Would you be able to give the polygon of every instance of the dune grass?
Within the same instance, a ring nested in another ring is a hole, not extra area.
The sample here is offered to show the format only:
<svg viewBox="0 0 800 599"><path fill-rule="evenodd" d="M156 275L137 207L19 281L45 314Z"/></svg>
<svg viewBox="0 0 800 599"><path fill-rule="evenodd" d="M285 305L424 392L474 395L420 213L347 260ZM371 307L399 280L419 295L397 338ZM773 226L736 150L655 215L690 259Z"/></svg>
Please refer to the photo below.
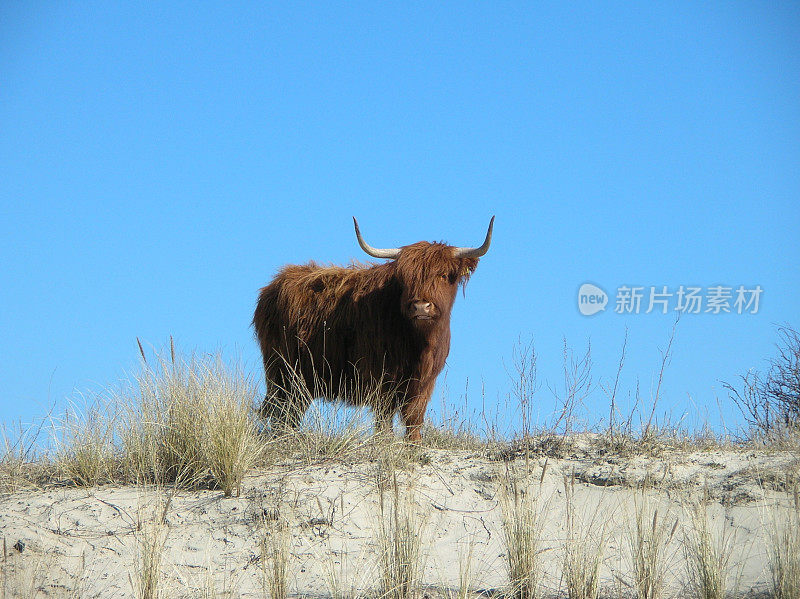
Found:
<svg viewBox="0 0 800 599"><path fill-rule="evenodd" d="M16 430L10 431L4 424L0 432L0 479L0 493L14 493L24 490L40 488L57 476L50 456L39 447L46 419L40 419L38 423L27 427L19 425Z"/></svg>
<svg viewBox="0 0 800 599"><path fill-rule="evenodd" d="M643 490L634 497L634 512L632 520L628 521L626 537L629 560L631 565L631 575L637 599L660 599L665 596L668 570L671 564L670 545L677 531L679 519L670 517L664 508L660 510L646 490Z"/></svg>
<svg viewBox="0 0 800 599"><path fill-rule="evenodd" d="M690 596L696 599L724 599L729 589L729 579L734 540L733 534L724 519L713 519L709 511L709 500L705 499L691 503L688 507L690 524L684 531L684 552L687 571L688 589Z"/></svg>
<svg viewBox="0 0 800 599"><path fill-rule="evenodd" d="M539 498L541 491L541 483L545 474L547 461L541 472L538 489L528 483L529 476L521 475L506 467L501 478L500 499L502 518L503 539L505 546L505 558L509 582L508 594L515 599L538 599L542 592L542 573L541 553L543 549L542 529L546 513L547 503ZM526 474L530 473L530 469L526 469Z"/></svg>
<svg viewBox="0 0 800 599"><path fill-rule="evenodd" d="M456 592L451 594L451 599L468 599L474 579L474 561L475 539L471 537L467 544L466 551L459 551L459 575L458 586Z"/></svg>
<svg viewBox="0 0 800 599"><path fill-rule="evenodd" d="M54 421L56 448L55 466L59 475L79 486L90 487L114 480L115 458L114 436L117 425L115 407L101 396L96 396L79 402L72 402L62 418Z"/></svg>
<svg viewBox="0 0 800 599"><path fill-rule="evenodd" d="M52 456L31 460L31 445L22 434L13 446L5 435L6 450L0 460L0 484L11 491L24 483L32 463L49 464L51 478L83 487L92 487L112 481L139 484L174 484L183 488L219 488L227 496L239 494L244 476L258 463L266 459L271 446L254 411L259 392L252 378L239 367L225 362L220 354L180 357L171 345L167 358L158 353L148 361L143 351L139 368L120 387L71 402L61 417L51 419L52 439L45 444L53 447Z"/></svg>
<svg viewBox="0 0 800 599"><path fill-rule="evenodd" d="M791 488L790 501L789 505L775 504L769 516L768 529L768 550L772 592L775 599L800 599L800 486L796 481Z"/></svg>
<svg viewBox="0 0 800 599"><path fill-rule="evenodd" d="M415 596L421 585L421 578L425 563L425 555L422 549L422 537L425 522L415 500L414 490L411 484L401 484L398 480L397 472L392 468L379 470L376 480L379 509L375 543L377 548L380 578L380 595L382 599L409 599Z"/></svg>
<svg viewBox="0 0 800 599"><path fill-rule="evenodd" d="M124 411L124 425L120 434L123 469L129 479L136 482L176 483L188 487L208 485L220 488L228 496L239 493L244 475L262 456L266 450L253 410L258 393L252 379L239 368L225 363L220 355L180 358L172 350L168 361L160 357L151 364L142 356L142 369L134 376L130 388L119 393L115 399Z"/></svg>
<svg viewBox="0 0 800 599"><path fill-rule="evenodd" d="M139 367L119 388L79 398L59 417L46 420L52 426L1 437L5 448L0 459L0 492L11 493L48 484L91 488L111 482L136 485L142 489L217 489L227 498L241 495L246 475L258 466L267 471L288 470L329 462L370 464L377 469L378 514L374 530L376 565L372 581L385 599L408 599L424 593L424 566L431 551L424 533L433 508L411 482L421 467L436 473L435 456L476 456L505 462L496 504L507 581L502 594L513 599L538 599L564 591L570 599L597 599L602 589L600 567L609 547L630 564L629 593L640 599L667 599L667 579L686 569L688 595L702 599L721 599L730 593L732 541L730 531L716 525L704 502L688 509L680 557L669 554L679 526L667 510L650 504L641 490L622 536L614 540L598 513L585 518L578 508L576 476L565 477L561 497L554 499L541 495L546 468L531 467L532 456L564 459L587 452L606 457L657 456L675 450L703 450L731 446L728 437L685 430L653 416L660 390L640 417L641 430L632 427L633 415L613 418L609 430L579 436L566 434L581 429L575 417L590 381L590 354L574 359L565 346L565 387L549 426L534 431L531 411L538 390L532 346L522 358L516 399L525 415L523 434L499 435L500 425L485 418L482 428L461 418L466 412L440 414L438 422L426 424L422 446L408 446L396 435L375 435L370 405L381 400L362 389L366 407L358 409L312 401L316 392L297 380L293 393L300 405L311 404L299 426L277 431L258 416L262 396L252 375L223 359L221 354L180 356L171 343L168 350L148 356L143 350ZM137 516L135 561L130 565L130 583L137 597L152 599L170 596L164 585L164 549L169 531L166 521L168 505L156 502L157 507ZM793 506L776 509L769 531L767 549L773 596L779 599L797 599L800 574L800 499L795 488ZM291 554L292 533L302 529L288 512L261 521L258 548L263 595L283 599L289 596L296 556ZM458 588L452 595L466 599L474 580L474 543L460 563ZM545 589L542 554L551 549L560 555L561 588ZM12 570L3 566L4 597L37 595L36 584L12 578ZM342 571L328 577L331 596L341 599L363 593ZM543 539L544 523L563 506L562 537ZM44 451L37 449L36 438L50 432ZM611 414L619 405L614 398Z"/></svg>
<svg viewBox="0 0 800 599"><path fill-rule="evenodd" d="M167 517L172 497L159 488L145 489L144 495L140 496L140 502L136 517L135 538L136 545L134 562L129 577L136 599L160 599L168 596L164 587L162 567L163 556L168 534Z"/></svg>
<svg viewBox="0 0 800 599"><path fill-rule="evenodd" d="M228 496L240 494L243 477L257 464L265 465L290 458L308 462L384 453L374 438L373 408L384 403L393 386L384 380L372 385L357 382L339 394L356 399L360 409L314 399L330 391L320 376L308 382L298 374L286 380L286 405L263 407L259 376L225 360L221 353L181 355L171 341L165 350L147 353L140 344L140 364L119 386L73 400L61 416L44 419L52 424L42 445L49 449L38 453L35 447L42 439L41 425L12 435L3 430L4 451L0 457L0 491L51 482L67 482L87 488L110 482L173 484L186 488L219 488ZM532 408L540 403L536 353L532 343L514 352L513 391L493 413L468 414L468 385L464 392L464 407L452 410L443 399L440 414L431 407L431 417L424 427L423 448L474 451L486 456L537 455L562 456L570 452L572 431L579 430L578 417L584 398L594 383L590 351L576 353L564 343L565 388L555 392L555 411L540 429L534 428ZM698 435L653 417L659 386L650 404L638 397L627 419L620 417L617 395L619 372L608 392L612 403L610 427L592 436L600 451L625 455L649 454L701 445L709 449L728 442L711 434ZM306 414L296 427L281 428L260 418L267 412L293 411L295 405ZM500 421L519 414L523 424L522 431L505 430ZM659 370L659 380L663 377L669 347ZM632 427L637 413L642 430ZM481 388L482 403L487 404L486 390Z"/></svg>
<svg viewBox="0 0 800 599"><path fill-rule="evenodd" d="M586 516L582 513L575 501L575 476L564 476L565 520L564 526L565 536L563 550L562 575L569 599L597 599L600 588L599 571L603 556L607 539L607 529L608 515L600 513L599 509Z"/></svg>
<svg viewBox="0 0 800 599"><path fill-rule="evenodd" d="M278 513L274 520L262 519L262 528L260 540L261 556L261 582L264 592L269 594L270 599L286 599L289 595L290 552L291 546L291 532L289 523L284 514Z"/></svg>

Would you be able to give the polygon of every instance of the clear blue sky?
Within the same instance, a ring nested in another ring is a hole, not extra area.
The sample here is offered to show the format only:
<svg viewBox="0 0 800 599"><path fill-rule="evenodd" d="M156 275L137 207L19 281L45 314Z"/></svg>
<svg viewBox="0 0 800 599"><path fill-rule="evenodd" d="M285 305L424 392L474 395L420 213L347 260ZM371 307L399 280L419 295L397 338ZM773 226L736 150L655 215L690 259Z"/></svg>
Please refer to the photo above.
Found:
<svg viewBox="0 0 800 599"><path fill-rule="evenodd" d="M237 355L258 369L258 354L249 325L257 292L283 264L314 260L337 263L361 258L350 218L355 214L369 243L389 247L425 239L477 246L493 213L497 216L493 246L455 306L447 385L451 403L457 404L469 377L471 407L480 407L480 385L485 386L487 407L501 406L510 388L507 372L517 338L535 338L542 386L537 402L542 417L553 409L549 385L559 388L562 337L579 352L591 339L595 382L612 381L626 327L629 331L628 356L621 378L622 398L637 385L648 395L675 315L614 313L618 286L763 287L758 314L685 315L679 323L660 410L688 423L720 421L720 408L728 426L741 420L718 383L763 363L774 351L777 323L799 325L800 291L800 6L796 3L243 3L4 2L0 13L0 422L28 421L79 392L112 385L137 365L136 337L158 348L172 335L181 348ZM585 281L601 286L611 298L605 311L587 318L578 311L577 290ZM599 389L586 402L598 421L607 411L607 400Z"/></svg>

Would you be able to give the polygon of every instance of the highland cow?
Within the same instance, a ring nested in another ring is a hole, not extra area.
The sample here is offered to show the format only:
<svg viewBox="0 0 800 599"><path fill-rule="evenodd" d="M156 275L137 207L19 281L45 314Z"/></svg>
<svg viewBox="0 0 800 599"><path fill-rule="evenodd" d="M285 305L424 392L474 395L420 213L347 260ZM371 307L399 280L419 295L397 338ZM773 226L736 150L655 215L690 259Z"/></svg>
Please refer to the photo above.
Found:
<svg viewBox="0 0 800 599"><path fill-rule="evenodd" d="M464 285L491 244L493 216L483 244L476 248L455 247L441 243L420 242L395 249L375 249L364 241L354 217L355 233L360 246L370 256L391 261L379 264L355 264L349 266L289 265L280 270L271 283L260 290L253 323L262 354L266 381L266 394L261 411L275 429L297 426L313 398L340 400L352 405L367 405L374 411L377 431L390 431L392 418L399 410L409 442L419 441L426 408L450 349L450 315L459 285Z"/></svg>

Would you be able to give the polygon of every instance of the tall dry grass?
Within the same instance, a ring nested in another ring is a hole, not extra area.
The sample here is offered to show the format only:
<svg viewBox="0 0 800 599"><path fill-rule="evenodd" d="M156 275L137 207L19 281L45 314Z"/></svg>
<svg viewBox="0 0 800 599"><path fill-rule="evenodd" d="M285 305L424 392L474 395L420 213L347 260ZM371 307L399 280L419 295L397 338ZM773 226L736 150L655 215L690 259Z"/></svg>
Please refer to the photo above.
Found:
<svg viewBox="0 0 800 599"><path fill-rule="evenodd" d="M72 402L61 418L54 420L55 460L56 470L60 475L79 486L88 487L96 486L113 479L116 465L115 436L117 426L115 406L102 396L96 396Z"/></svg>
<svg viewBox="0 0 800 599"><path fill-rule="evenodd" d="M128 478L136 482L176 483L189 487L208 484L221 488L226 496L239 493L244 475L264 454L266 447L253 411L258 394L257 387L249 376L239 367L226 364L219 355L194 356L187 359L176 355L172 346L169 361L160 356L150 364L142 353L142 368L133 378L129 387L115 397L123 412L121 438L123 466Z"/></svg>
<svg viewBox="0 0 800 599"><path fill-rule="evenodd" d="M691 597L698 599L724 599L728 590L728 582L734 545L733 531L727 525L724 518L715 522L709 513L709 501L704 499L688 506L690 525L684 530L684 554L687 571L688 591Z"/></svg>
<svg viewBox="0 0 800 599"><path fill-rule="evenodd" d="M471 450L485 453L488 447L497 441L497 431L492 429L494 422L490 422L487 418L485 409L480 411L471 411L469 404L469 379L467 378L463 393L458 401L453 401L447 381L446 370L437 386L439 393L439 405L432 401L426 414L426 420L422 430L423 443L425 447L448 450ZM486 405L485 387L481 386L481 404ZM482 422L483 428L477 423Z"/></svg>
<svg viewBox="0 0 800 599"><path fill-rule="evenodd" d="M526 483L528 476L521 476L507 467L501 480L500 499L506 565L509 579L509 595L515 599L538 599L542 592L542 578L543 574L541 556L543 549L542 529L546 516L546 504L540 500L541 488L547 465L546 461L541 473L538 490ZM530 473L530 468L526 468L525 473Z"/></svg>
<svg viewBox="0 0 800 599"><path fill-rule="evenodd" d="M289 595L290 555L291 547L291 533L288 521L282 514L278 513L276 519L272 520L262 519L262 531L260 539L261 559L261 581L263 590L269 594L270 599L286 599Z"/></svg>
<svg viewBox="0 0 800 599"><path fill-rule="evenodd" d="M310 380L306 378L297 366L284 360L282 369L286 376L279 386L275 381L269 384L268 400L260 407L261 414L269 423L272 437L279 445L291 447L294 455L311 462L356 453L374 443L374 437L394 438L391 415L385 415L385 406L390 404L401 383L387 380L369 381L358 379L336 386L325 377L325 367L321 365L321 371L314 371ZM339 401L330 402L318 399L326 397L347 398L347 405Z"/></svg>
<svg viewBox="0 0 800 599"><path fill-rule="evenodd" d="M357 587L348 584L346 579L347 565L347 552L342 552L337 561L332 551L329 550L330 556L323 561L325 580L329 593L330 599L350 599L357 596Z"/></svg>
<svg viewBox="0 0 800 599"><path fill-rule="evenodd" d="M327 403L317 402L312 404L306 413L302 426L282 432L279 436L274 438L278 444L288 448L292 455L309 464L323 460L337 459L350 455L356 455L367 447L373 440L373 424L367 411L363 409L356 410L338 403Z"/></svg>
<svg viewBox="0 0 800 599"><path fill-rule="evenodd" d="M10 555L5 537L2 543L3 554L0 560L0 599L82 599L88 596L87 583L90 578L96 578L97 572L91 572L87 566L85 553L65 564L57 549L52 550L36 555L25 555L16 551ZM68 580L57 578L54 574L67 565L71 573Z"/></svg>
<svg viewBox="0 0 800 599"><path fill-rule="evenodd" d="M186 488L203 487L221 488L226 495L240 494L243 475L257 463L298 457L308 463L362 454L382 456L384 449L371 434L373 412L395 392L398 383L384 380L369 384L357 381L346 389L333 390L321 375L307 381L287 365L288 381L276 396L289 398L279 406L261 406L262 399L252 375L236 364L228 364L220 354L180 355L172 342L164 351L147 354L140 344L141 364L120 387L84 401L75 401L60 419L52 419L54 438L45 443L55 448L52 460L31 458L29 441L3 439L7 448L0 457L0 491L56 477L81 486L94 486L110 480L145 484L177 484ZM469 422L464 391L465 410L448 415L443 408L441 426L426 425L423 448L468 449L488 455L514 454L520 450L548 455L563 454L570 444L562 435L574 430L579 408L592 386L590 349L577 358L564 342L564 393L556 394L558 403L555 419L546 427L550 437L533 439L534 397L539 387L536 370L536 353L532 345L515 350L514 394L522 420L522 438L500 438L499 412L491 422L482 410L483 430ZM265 413L304 412L305 418L286 430L274 425L270 438L261 434L265 425L255 412L256 405ZM638 444L626 441L626 434L613 428L606 448L634 453ZM316 399L322 395L346 396L363 409L357 411L338 402L324 403ZM646 426L648 440L661 436L662 428L648 418ZM386 433L387 418L381 419L378 429ZM669 350L664 355L663 372Z"/></svg>
<svg viewBox="0 0 800 599"><path fill-rule="evenodd" d="M421 577L424 570L426 556L422 551L422 537L425 520L416 502L414 490L411 484L404 485L399 482L396 470L378 472L377 480L379 512L376 530L376 541L378 556L382 599L409 599L415 596L421 585Z"/></svg>
<svg viewBox="0 0 800 599"><path fill-rule="evenodd" d="M597 599L600 588L600 567L603 558L607 536L608 514L600 512L600 506L587 516L581 512L575 497L575 476L565 477L563 482L565 499L565 536L563 552L562 575L569 599Z"/></svg>
<svg viewBox="0 0 800 599"><path fill-rule="evenodd" d="M222 377L215 377L216 371L211 371L211 379L222 383L214 400L208 404L203 424L205 428L205 457L212 478L222 490L225 496L240 495L242 483L247 472L263 457L267 450L267 446L260 435L258 424L254 417L252 407L254 389L241 384L242 378Z"/></svg>
<svg viewBox="0 0 800 599"><path fill-rule="evenodd" d="M20 424L15 431L10 431L4 423L0 429L0 493L14 493L27 488L35 488L55 475L48 454L40 449L40 438L43 432L46 419L40 419L36 424L26 427Z"/></svg>
<svg viewBox="0 0 800 599"><path fill-rule="evenodd" d="M330 599L357 599L369 596L365 591L378 577L377 565L370 559L372 552L366 544L362 546L359 552L352 557L344 544L340 550L334 550L328 542L326 549L327 554L318 558L322 564L325 581Z"/></svg>
<svg viewBox="0 0 800 599"><path fill-rule="evenodd" d="M262 428L254 409L259 394L251 376L239 366L226 363L220 354L182 357L171 343L168 355L158 354L148 360L142 348L140 367L120 387L71 402L61 417L50 419L52 435L44 444L53 447L52 458L35 455L40 431L17 433L14 441L3 431L4 452L0 458L0 490L15 490L35 477L42 478L42 469L50 472L49 478L87 487L115 481L146 485L174 484L188 488L203 486L221 489L226 496L239 495L244 476L254 465L267 456L270 444L261 433Z"/></svg>
<svg viewBox="0 0 800 599"><path fill-rule="evenodd" d="M668 571L671 563L670 544L675 536L679 522L678 517L670 518L663 508L661 512L644 490L634 498L634 512L632 521L629 521L626 536L628 555L631 567L631 575L637 599L659 599L665 595Z"/></svg>
<svg viewBox="0 0 800 599"><path fill-rule="evenodd" d="M459 572L458 587L456 593L450 593L451 599L468 599L470 595L471 589L473 583L474 573L473 574L474 563L473 559L475 546L475 541L474 537L470 537L467 546L466 551L459 551Z"/></svg>
<svg viewBox="0 0 800 599"><path fill-rule="evenodd" d="M165 546L169 532L167 516L172 500L172 494L165 494L163 489L157 487L153 488L142 488L136 518L134 538L136 542L135 554L132 571L128 574L136 599L160 599L168 596L164 587L162 567Z"/></svg>
<svg viewBox="0 0 800 599"><path fill-rule="evenodd" d="M775 599L800 599L800 486L796 482L791 489L791 503L787 505L776 504L769 518L767 535L769 566L771 577L772 592Z"/></svg>

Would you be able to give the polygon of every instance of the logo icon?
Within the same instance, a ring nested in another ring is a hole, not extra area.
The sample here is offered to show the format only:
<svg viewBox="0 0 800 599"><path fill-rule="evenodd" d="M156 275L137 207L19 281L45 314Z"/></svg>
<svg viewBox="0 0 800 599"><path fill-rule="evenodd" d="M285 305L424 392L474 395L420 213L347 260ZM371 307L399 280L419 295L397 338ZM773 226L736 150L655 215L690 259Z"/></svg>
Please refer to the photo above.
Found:
<svg viewBox="0 0 800 599"><path fill-rule="evenodd" d="M578 294L578 307L581 314L585 316L591 316L599 312L604 310L608 302L608 296L604 290L590 283L583 283L579 289Z"/></svg>

